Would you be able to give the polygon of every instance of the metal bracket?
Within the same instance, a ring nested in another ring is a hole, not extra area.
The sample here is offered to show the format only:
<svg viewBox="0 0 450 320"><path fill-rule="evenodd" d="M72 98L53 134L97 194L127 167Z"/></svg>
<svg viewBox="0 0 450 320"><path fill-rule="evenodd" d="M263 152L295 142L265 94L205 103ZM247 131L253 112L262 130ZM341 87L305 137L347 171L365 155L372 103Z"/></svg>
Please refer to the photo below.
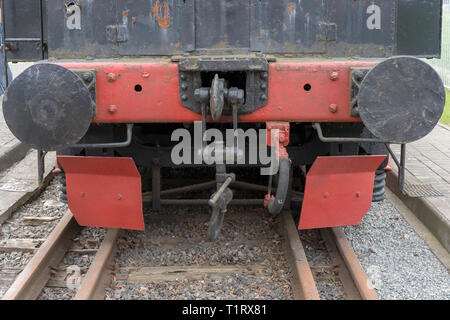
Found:
<svg viewBox="0 0 450 320"><path fill-rule="evenodd" d="M392 158L396 164L398 169L398 181L400 189L400 190L403 194L404 191L405 183L405 179L406 159L406 144L401 144L401 147L400 162L388 144L385 144L388 151Z"/></svg>
<svg viewBox="0 0 450 320"><path fill-rule="evenodd" d="M86 70L78 69L76 70L70 70L74 73L82 80L88 89L91 94L92 101L94 101L96 107L97 102L96 99L96 70Z"/></svg>
<svg viewBox="0 0 450 320"><path fill-rule="evenodd" d="M201 110L196 97L196 91L209 85L209 83L205 84L205 79L217 74L226 81L230 80L237 73L241 73L238 78L245 79L245 89L243 84L237 89L245 91L244 95L245 99L239 109L239 114L248 114L266 105L268 101L268 87L269 83L268 78L268 62L265 58L250 56L239 56L235 57L221 56L215 57L204 56L200 57L177 58L179 71L179 91L181 104L190 110L200 114ZM223 114L232 115L231 103L225 104ZM231 82L229 86L238 87Z"/></svg>
<svg viewBox="0 0 450 320"><path fill-rule="evenodd" d="M322 129L320 123L313 123L313 128L317 131L320 141L327 143L381 143L385 144L391 142L378 139L369 138L343 137L324 137Z"/></svg>
<svg viewBox="0 0 450 320"><path fill-rule="evenodd" d="M318 27L319 25L319 30L318 34L319 40L326 41L337 41L337 24L333 23L319 22Z"/></svg>
<svg viewBox="0 0 450 320"><path fill-rule="evenodd" d="M132 130L134 125L132 124L127 124L127 136L126 141L122 142L107 143L103 143L83 144L76 144L70 147L73 148L121 148L130 146L130 145L132 141Z"/></svg>
<svg viewBox="0 0 450 320"><path fill-rule="evenodd" d="M127 42L129 38L129 33L127 25L121 25L110 25L106 27L106 37L109 42L118 43L120 43Z"/></svg>
<svg viewBox="0 0 450 320"><path fill-rule="evenodd" d="M372 68L351 68L350 75L350 98L351 104L350 115L353 117L359 117L358 104L357 99L359 91L360 86L364 78L370 70Z"/></svg>

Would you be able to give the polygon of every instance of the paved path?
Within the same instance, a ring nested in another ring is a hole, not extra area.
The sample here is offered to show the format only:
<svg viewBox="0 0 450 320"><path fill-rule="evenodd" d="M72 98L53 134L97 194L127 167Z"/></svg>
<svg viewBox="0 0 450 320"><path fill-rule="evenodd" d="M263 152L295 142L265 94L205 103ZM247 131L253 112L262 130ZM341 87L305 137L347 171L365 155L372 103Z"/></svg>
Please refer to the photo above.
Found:
<svg viewBox="0 0 450 320"><path fill-rule="evenodd" d="M430 184L445 196L439 197L433 197L423 198L423 202L417 201L413 198L405 199L410 208L419 218L436 236L444 245L450 253L450 127L440 124L427 136L416 142L407 145L406 171L406 182L416 184ZM400 152L400 146L394 144L392 148L398 157ZM395 167L395 163L391 160L391 166Z"/></svg>
<svg viewBox="0 0 450 320"><path fill-rule="evenodd" d="M8 128L4 120L3 114L2 105L3 96L0 96L0 172L10 166L24 156L27 150L12 134ZM30 63L19 63L15 64L10 64L13 75L15 77L32 64Z"/></svg>
<svg viewBox="0 0 450 320"><path fill-rule="evenodd" d="M416 178L421 182L425 184L433 184L434 187L450 198L450 127L440 124L428 136L416 142L407 145L407 174ZM400 147L397 145L392 148L398 155L400 152Z"/></svg>

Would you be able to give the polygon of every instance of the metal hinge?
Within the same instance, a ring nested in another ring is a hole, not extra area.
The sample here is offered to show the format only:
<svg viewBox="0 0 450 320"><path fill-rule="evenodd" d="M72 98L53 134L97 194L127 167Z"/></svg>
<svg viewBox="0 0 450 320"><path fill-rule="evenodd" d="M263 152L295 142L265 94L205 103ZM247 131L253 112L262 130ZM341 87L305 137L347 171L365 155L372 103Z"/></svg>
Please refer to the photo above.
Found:
<svg viewBox="0 0 450 320"><path fill-rule="evenodd" d="M319 22L319 30L318 34L319 36L319 40L324 41L337 41L337 24L335 23L331 23Z"/></svg>
<svg viewBox="0 0 450 320"><path fill-rule="evenodd" d="M125 42L127 42L129 37L129 33L128 29L126 25L110 25L106 27L106 36L108 41L116 43Z"/></svg>

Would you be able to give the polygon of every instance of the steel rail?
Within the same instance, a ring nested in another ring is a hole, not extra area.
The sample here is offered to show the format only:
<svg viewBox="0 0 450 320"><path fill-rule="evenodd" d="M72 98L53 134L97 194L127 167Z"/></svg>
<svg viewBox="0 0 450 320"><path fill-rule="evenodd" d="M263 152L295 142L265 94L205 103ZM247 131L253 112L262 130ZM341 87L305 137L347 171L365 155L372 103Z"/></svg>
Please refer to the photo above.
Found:
<svg viewBox="0 0 450 320"><path fill-rule="evenodd" d="M56 267L62 259L69 248L72 240L80 230L80 227L68 210L61 220L51 233L47 240L41 246L23 270L17 277L9 289L2 298L2 300L32 300L37 298L50 278L51 274L51 268Z"/></svg>
<svg viewBox="0 0 450 320"><path fill-rule="evenodd" d="M111 273L109 269L111 263L116 251L116 245L121 233L120 229L109 229L85 277L73 300L103 300L105 297L105 290L111 280Z"/></svg>
<svg viewBox="0 0 450 320"><path fill-rule="evenodd" d="M346 266L362 299L365 300L378 300L378 297L374 289L370 284L370 282L365 272L352 248L345 235L342 228L331 228L331 232L334 238L335 243Z"/></svg>
<svg viewBox="0 0 450 320"><path fill-rule="evenodd" d="M296 299L315 300L320 300L320 298L313 276L311 269L307 260L305 252L292 217L289 211L283 211L282 216L284 230L286 237L286 248L288 259L292 267L294 274L292 288L293 286L294 296Z"/></svg>

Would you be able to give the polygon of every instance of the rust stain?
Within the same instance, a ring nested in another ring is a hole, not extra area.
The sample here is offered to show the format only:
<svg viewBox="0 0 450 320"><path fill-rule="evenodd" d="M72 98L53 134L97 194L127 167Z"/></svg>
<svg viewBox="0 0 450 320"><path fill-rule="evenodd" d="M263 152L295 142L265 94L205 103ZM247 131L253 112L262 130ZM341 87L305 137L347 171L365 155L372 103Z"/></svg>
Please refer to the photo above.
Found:
<svg viewBox="0 0 450 320"><path fill-rule="evenodd" d="M262 36L262 37L266 35L267 30L264 29L260 29L260 36Z"/></svg>
<svg viewBox="0 0 450 320"><path fill-rule="evenodd" d="M124 17L128 17L129 15L129 11L125 11L122 13Z"/></svg>
<svg viewBox="0 0 450 320"><path fill-rule="evenodd" d="M174 43L173 44L171 41L170 46L175 47L181 47L181 43L180 42Z"/></svg>
<svg viewBox="0 0 450 320"><path fill-rule="evenodd" d="M136 23L137 20L136 17L132 17L132 22L135 23Z"/></svg>
<svg viewBox="0 0 450 320"><path fill-rule="evenodd" d="M295 11L297 8L297 4L289 4L287 7L287 11L289 15L292 15L293 11Z"/></svg>
<svg viewBox="0 0 450 320"><path fill-rule="evenodd" d="M158 23L159 27L166 29L170 27L170 10L169 5L165 2L161 4L160 0L156 0L155 4L152 9L150 14L150 18L155 18ZM164 13L162 16L162 11L164 11Z"/></svg>

